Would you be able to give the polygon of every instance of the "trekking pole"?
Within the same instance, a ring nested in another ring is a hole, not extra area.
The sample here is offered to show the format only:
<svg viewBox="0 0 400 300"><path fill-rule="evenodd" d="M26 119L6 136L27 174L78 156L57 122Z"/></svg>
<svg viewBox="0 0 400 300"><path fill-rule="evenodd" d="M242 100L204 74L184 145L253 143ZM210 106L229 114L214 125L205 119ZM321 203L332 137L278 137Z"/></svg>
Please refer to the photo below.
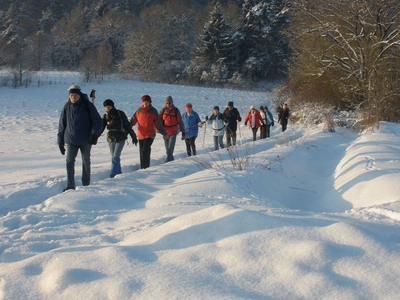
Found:
<svg viewBox="0 0 400 300"><path fill-rule="evenodd" d="M204 131L203 140L203 144L202 145L204 149L205 140L206 132L206 126L207 122L204 121L203 124L204 122Z"/></svg>

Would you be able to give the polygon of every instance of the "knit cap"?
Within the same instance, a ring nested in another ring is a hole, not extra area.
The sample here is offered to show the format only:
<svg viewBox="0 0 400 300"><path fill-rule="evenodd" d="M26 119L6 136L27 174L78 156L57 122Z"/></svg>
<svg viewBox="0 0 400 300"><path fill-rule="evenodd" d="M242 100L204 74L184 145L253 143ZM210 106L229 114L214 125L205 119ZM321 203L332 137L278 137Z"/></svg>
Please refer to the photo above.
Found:
<svg viewBox="0 0 400 300"><path fill-rule="evenodd" d="M104 108L106 106L110 106L114 107L114 102L110 99L106 99L103 103Z"/></svg>
<svg viewBox="0 0 400 300"><path fill-rule="evenodd" d="M150 103L152 102L151 97L148 95L144 95L144 97L143 95L141 99L143 103L145 101L146 101Z"/></svg>
<svg viewBox="0 0 400 300"><path fill-rule="evenodd" d="M77 94L81 94L81 87L77 85L74 84L72 85L68 88L69 94L73 94L71 93Z"/></svg>

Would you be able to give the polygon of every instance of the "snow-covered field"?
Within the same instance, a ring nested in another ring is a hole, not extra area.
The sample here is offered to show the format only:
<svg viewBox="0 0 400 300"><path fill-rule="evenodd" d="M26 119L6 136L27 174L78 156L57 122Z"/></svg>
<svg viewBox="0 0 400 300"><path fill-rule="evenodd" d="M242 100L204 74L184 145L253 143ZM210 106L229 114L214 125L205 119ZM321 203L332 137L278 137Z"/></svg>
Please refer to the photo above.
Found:
<svg viewBox="0 0 400 300"><path fill-rule="evenodd" d="M250 163L245 170L234 169L225 149L214 152L210 131L201 129L197 142L199 156L186 159L184 142L178 139L175 153L175 161L165 164L165 151L162 137L158 135L152 147L151 168L139 171L138 148L131 144L125 146L122 157L122 175L109 179L110 159L108 146L103 135L92 149L92 184L83 188L80 183L81 161L78 154L76 165L77 189L61 193L66 184L65 157L60 154L56 142L59 115L68 96L66 88L73 83L80 83L80 77L71 73L57 84L17 89L2 88L0 95L0 165L0 299L399 299L400 289L400 125L382 122L380 130L359 135L347 129L337 128L336 133L321 132L321 127L301 128L289 123L288 130L282 134L277 123L269 139L252 142L250 130L241 124L237 152ZM272 94L266 93L119 81L100 84L81 85L84 91L97 90L96 108L103 114L102 102L108 97L130 117L139 105L142 94L150 94L157 109L162 109L166 96L171 95L177 107L183 111L186 102L191 102L203 120L217 104L223 109L232 100L244 118L249 106L270 105ZM209 162L213 168L203 168Z"/></svg>

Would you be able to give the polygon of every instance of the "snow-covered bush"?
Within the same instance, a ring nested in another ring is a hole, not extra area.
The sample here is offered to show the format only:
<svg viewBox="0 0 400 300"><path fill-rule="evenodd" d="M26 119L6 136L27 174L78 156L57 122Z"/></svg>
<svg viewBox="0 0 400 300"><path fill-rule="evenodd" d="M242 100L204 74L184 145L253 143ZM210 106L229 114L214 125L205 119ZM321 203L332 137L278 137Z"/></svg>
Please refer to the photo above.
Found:
<svg viewBox="0 0 400 300"><path fill-rule="evenodd" d="M289 105L291 113L290 114L290 121L292 122L301 124L307 126L312 126L318 124L324 123L324 129L331 131L336 126L343 127L352 128L356 122L358 118L358 114L356 112L340 111L335 110L332 106L329 106L317 103L303 103L300 105L293 105L293 108Z"/></svg>

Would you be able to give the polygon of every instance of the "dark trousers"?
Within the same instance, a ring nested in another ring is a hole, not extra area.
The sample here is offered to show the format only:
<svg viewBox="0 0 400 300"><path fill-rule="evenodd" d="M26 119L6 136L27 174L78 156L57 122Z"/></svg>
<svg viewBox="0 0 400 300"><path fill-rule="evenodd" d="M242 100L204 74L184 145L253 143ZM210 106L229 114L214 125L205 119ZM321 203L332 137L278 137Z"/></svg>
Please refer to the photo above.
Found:
<svg viewBox="0 0 400 300"><path fill-rule="evenodd" d="M74 177L75 173L75 160L79 150L80 150L82 159L82 185L87 187L90 183L90 176L91 162L90 160L91 144L87 143L89 144L77 146L77 145L66 144L67 148L66 162L67 176L67 189L75 189L75 181Z"/></svg>
<svg viewBox="0 0 400 300"><path fill-rule="evenodd" d="M196 150L195 141L197 137L195 136L185 139L186 147L188 156L196 155Z"/></svg>
<svg viewBox="0 0 400 300"><path fill-rule="evenodd" d="M282 119L281 122L282 128L282 132L283 132L287 129L287 125L288 121L287 119Z"/></svg>
<svg viewBox="0 0 400 300"><path fill-rule="evenodd" d="M253 137L253 141L256 141L257 135L258 127L254 127L253 129L252 127Z"/></svg>
<svg viewBox="0 0 400 300"><path fill-rule="evenodd" d="M260 139L264 139L266 136L266 125L262 125L260 128Z"/></svg>
<svg viewBox="0 0 400 300"><path fill-rule="evenodd" d="M233 146L236 145L236 131L233 131L227 127L226 128L226 141L227 147L229 147L233 145Z"/></svg>
<svg viewBox="0 0 400 300"><path fill-rule="evenodd" d="M150 162L151 146L154 140L153 138L148 138L144 139L139 139L139 145L140 159L141 169L145 169L149 167L150 166Z"/></svg>

